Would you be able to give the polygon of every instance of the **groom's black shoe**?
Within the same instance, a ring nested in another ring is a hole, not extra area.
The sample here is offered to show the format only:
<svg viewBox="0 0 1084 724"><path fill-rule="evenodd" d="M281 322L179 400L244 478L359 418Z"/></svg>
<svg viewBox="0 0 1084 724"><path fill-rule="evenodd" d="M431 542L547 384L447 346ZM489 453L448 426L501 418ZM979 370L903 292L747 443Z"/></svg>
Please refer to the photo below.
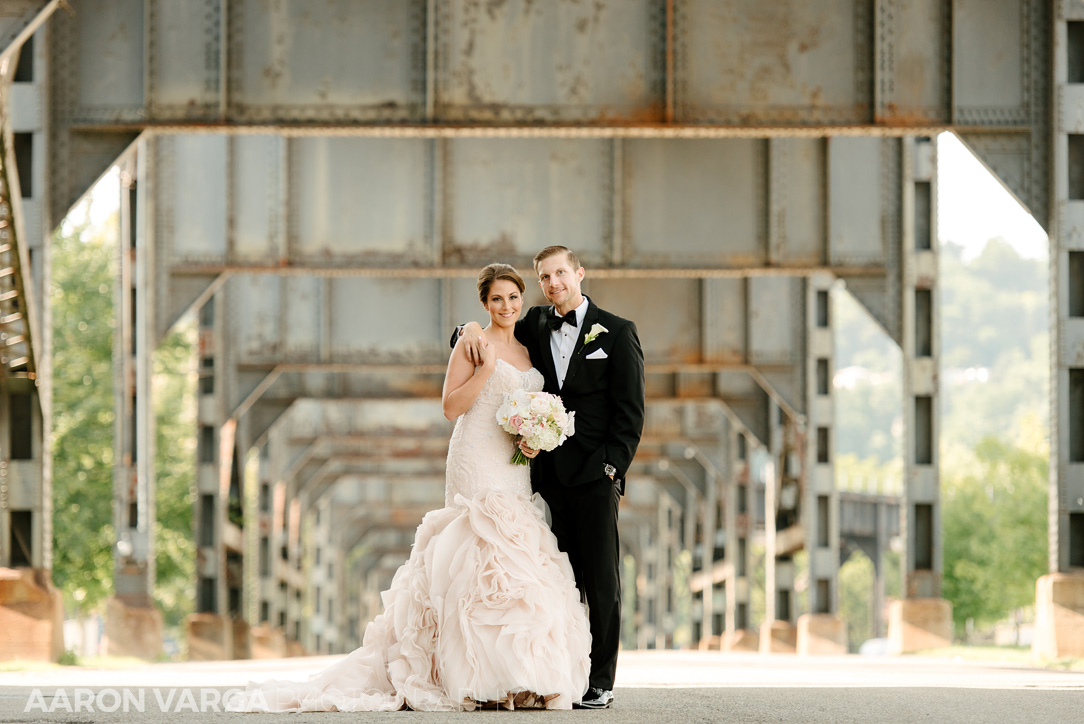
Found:
<svg viewBox="0 0 1084 724"><path fill-rule="evenodd" d="M602 709L608 708L612 705L614 698L612 691L591 687L585 694L577 708Z"/></svg>

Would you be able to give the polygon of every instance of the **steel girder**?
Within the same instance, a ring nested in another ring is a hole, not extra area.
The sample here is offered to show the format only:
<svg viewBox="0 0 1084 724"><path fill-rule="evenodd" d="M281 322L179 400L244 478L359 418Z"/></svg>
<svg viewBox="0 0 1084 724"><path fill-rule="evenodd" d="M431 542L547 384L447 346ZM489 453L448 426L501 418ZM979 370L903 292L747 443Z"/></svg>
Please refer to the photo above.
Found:
<svg viewBox="0 0 1084 724"><path fill-rule="evenodd" d="M769 285L777 276L803 276L826 270L855 280L856 290L885 327L899 336L891 291L898 259L898 141L871 139L730 139L711 141L652 140L466 139L459 141L332 138L289 140L273 137L156 136L158 285L162 290L156 315L160 336L186 311L203 303L232 276L257 276L227 293L253 303L275 297L291 301L253 327L249 337L283 341L275 325L294 327L291 346L277 362L289 362L323 340L330 359L346 352L343 339L365 320L347 321L329 312L339 304L371 304L392 285L411 290L412 304L430 309L416 335L478 313L471 281L479 266L497 257L526 269L535 250L556 237L577 249L591 273L588 280L607 289L633 289L647 278L673 287L681 313L700 314L685 290L691 280L703 280L704 296L729 305L745 305L743 283L754 287L747 294L774 294ZM702 341L710 356L733 355L744 342L739 326ZM719 189L710 202L679 189ZM696 340L669 339L665 341L686 346Z"/></svg>
<svg viewBox="0 0 1084 724"><path fill-rule="evenodd" d="M421 136L481 132L523 135L747 136L849 134L930 135L944 129L959 130L1039 218L1046 218L1050 5L1043 0L833 0L815 5L790 1L764 8L755 0L629 0L584 6L571 0L541 4L520 0L482 7L462 0L343 0L268 5L257 0L204 0L201 13L161 0L72 0L73 14L54 13L50 26L56 102L52 111L66 186L55 195L53 219L80 194L78 189L107 165L108 148L122 148L139 129L260 131L267 128L301 135L352 134ZM109 38L110 53L99 53L103 38Z"/></svg>
<svg viewBox="0 0 1084 724"><path fill-rule="evenodd" d="M60 4L62 0L6 0L0 7L0 61L5 60L9 63L9 67L14 64L23 45L48 18Z"/></svg>

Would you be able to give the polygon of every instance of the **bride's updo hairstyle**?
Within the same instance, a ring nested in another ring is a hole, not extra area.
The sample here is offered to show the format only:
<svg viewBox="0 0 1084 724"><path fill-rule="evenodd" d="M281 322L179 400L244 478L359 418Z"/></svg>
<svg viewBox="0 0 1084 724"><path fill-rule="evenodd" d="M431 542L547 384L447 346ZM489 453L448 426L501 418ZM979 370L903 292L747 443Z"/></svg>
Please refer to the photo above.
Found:
<svg viewBox="0 0 1084 724"><path fill-rule="evenodd" d="M484 305L493 283L498 280L507 280L515 284L521 293L525 290L525 283L514 267L510 265L501 263L494 263L483 268L479 274L477 284L480 300Z"/></svg>

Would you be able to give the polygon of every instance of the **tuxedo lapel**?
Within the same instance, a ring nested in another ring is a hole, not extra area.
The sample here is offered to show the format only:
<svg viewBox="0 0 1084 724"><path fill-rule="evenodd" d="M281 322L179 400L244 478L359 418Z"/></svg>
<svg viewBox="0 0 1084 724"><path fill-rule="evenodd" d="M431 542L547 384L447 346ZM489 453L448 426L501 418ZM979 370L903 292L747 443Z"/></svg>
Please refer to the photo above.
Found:
<svg viewBox="0 0 1084 724"><path fill-rule="evenodd" d="M566 387L583 365L583 353L585 345L584 339L589 332L592 325L598 320L598 308L588 297L588 306L583 323L580 327L576 342L567 370L564 382Z"/></svg>
<svg viewBox="0 0 1084 724"><path fill-rule="evenodd" d="M558 389L557 375L550 342L551 332L547 320L547 309L542 309L537 322L538 366L541 370L548 386L555 391Z"/></svg>

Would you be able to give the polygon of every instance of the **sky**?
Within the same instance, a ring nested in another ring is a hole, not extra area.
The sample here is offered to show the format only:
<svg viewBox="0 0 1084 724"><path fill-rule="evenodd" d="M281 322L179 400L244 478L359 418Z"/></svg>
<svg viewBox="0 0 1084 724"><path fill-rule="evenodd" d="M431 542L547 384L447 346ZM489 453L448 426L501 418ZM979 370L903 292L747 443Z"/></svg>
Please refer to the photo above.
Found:
<svg viewBox="0 0 1084 724"><path fill-rule="evenodd" d="M1000 236L1013 246L1020 255L1029 258L1046 258L1048 237L1040 225L974 156L954 134L945 132L938 136L938 215L939 237L942 242L950 241L964 246L964 259L970 259L977 255L989 239Z"/></svg>
<svg viewBox="0 0 1084 724"><path fill-rule="evenodd" d="M1004 188L958 139L954 134L945 132L938 136L938 207L939 237L942 242L951 241L964 247L964 259L978 256L988 239L1001 236L1026 258L1046 258L1048 238L1039 224ZM91 193L90 219L99 225L118 208L117 168L113 167ZM72 214L73 220L81 216L82 212L78 207Z"/></svg>

